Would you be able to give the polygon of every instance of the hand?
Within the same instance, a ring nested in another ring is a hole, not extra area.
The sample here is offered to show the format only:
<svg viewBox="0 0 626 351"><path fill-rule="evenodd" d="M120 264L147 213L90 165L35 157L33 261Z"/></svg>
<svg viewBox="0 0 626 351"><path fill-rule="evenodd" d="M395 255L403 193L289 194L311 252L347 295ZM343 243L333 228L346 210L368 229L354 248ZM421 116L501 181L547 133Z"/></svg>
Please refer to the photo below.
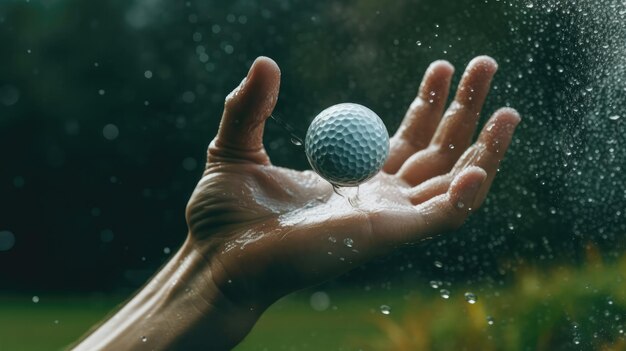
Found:
<svg viewBox="0 0 626 351"><path fill-rule="evenodd" d="M277 100L280 75L278 67L270 59L260 58L255 61L246 78L227 98L218 134L209 147L206 169L187 206L188 238L171 260L122 308L75 346L75 350L133 350L196 349L229 350L241 341L265 309L278 298L292 291L324 281L378 255L386 254L399 244L415 242L460 226L471 211L475 211L483 202L520 118L513 109L501 109L492 116L474 144L470 146L480 111L496 68L495 62L487 57L478 57L469 64L452 105L443 115L453 69L449 62L437 61L429 67L417 97L409 109L398 131L391 140L390 156L381 173L360 187L358 204L354 207L332 191L331 185L311 171L300 172L272 166L262 144L263 127Z"/></svg>
<svg viewBox="0 0 626 351"><path fill-rule="evenodd" d="M334 192L330 184L311 171L301 172L271 165L262 143L264 124L276 104L281 74L275 62L267 58L257 58L244 81L227 97L218 134L210 144L206 169L187 206L188 241L205 259L213 282L228 299L243 306L264 308L285 294L330 279L374 257L387 253L400 244L416 242L459 227L470 213L477 210L485 198L520 118L515 110L507 108L499 109L488 121L473 145L472 141L481 109L498 66L493 59L483 56L471 61L464 74L453 102L444 114L453 68L447 61L436 61L428 68L416 99L412 103L399 129L392 138L389 158L381 173L360 187L358 205L354 207Z"/></svg>

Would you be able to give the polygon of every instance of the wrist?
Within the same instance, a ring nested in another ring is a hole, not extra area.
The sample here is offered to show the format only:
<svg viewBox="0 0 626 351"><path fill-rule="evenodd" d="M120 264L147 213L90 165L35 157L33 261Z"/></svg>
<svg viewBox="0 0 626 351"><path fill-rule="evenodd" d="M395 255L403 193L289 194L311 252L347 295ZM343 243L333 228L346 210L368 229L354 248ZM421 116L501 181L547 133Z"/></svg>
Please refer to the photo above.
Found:
<svg viewBox="0 0 626 351"><path fill-rule="evenodd" d="M216 254L206 255L190 237L180 249L181 258L178 262L178 268L163 286L162 290L157 299L161 300L162 304L156 314L163 316L185 316L182 323L170 326L175 336L168 346L177 349L189 349L202 348L214 350L229 350L238 344L249 332L260 316L269 305L260 304L249 298L244 299L239 296L235 297L227 292L226 286L231 283L219 273L221 266Z"/></svg>
<svg viewBox="0 0 626 351"><path fill-rule="evenodd" d="M220 289L214 278L210 263L200 252L192 240L188 239L176 254L157 275L148 282L124 307L76 346L75 350L102 350L106 349L127 350L198 349L230 350L245 337L265 309L235 302L226 296Z"/></svg>

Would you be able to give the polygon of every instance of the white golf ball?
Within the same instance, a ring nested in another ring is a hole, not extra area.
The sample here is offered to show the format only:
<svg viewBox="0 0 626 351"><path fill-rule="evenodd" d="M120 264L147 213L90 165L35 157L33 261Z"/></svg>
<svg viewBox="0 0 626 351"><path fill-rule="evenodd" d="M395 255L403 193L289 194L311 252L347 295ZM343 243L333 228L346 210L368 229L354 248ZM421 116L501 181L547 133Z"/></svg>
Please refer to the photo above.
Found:
<svg viewBox="0 0 626 351"><path fill-rule="evenodd" d="M389 135L383 122L373 111L364 106L352 103L343 103L329 107L318 114L308 128L305 140L305 151L312 168L322 177L334 185L341 186L356 186L370 179L379 172L388 156L389 150Z"/></svg>

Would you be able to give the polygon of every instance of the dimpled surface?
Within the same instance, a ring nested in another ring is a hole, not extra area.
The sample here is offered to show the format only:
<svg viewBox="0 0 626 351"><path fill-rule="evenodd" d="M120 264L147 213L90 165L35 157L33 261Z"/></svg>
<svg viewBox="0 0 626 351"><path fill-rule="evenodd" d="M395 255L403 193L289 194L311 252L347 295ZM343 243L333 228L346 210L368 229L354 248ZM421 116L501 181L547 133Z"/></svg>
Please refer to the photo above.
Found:
<svg viewBox="0 0 626 351"><path fill-rule="evenodd" d="M370 109L362 105L351 103L342 103L328 108L321 112L312 122L307 131L305 142L305 149L307 157L313 169L321 176L333 184L341 186L355 186L373 177L382 167L389 153L389 137L385 126L380 118Z"/></svg>

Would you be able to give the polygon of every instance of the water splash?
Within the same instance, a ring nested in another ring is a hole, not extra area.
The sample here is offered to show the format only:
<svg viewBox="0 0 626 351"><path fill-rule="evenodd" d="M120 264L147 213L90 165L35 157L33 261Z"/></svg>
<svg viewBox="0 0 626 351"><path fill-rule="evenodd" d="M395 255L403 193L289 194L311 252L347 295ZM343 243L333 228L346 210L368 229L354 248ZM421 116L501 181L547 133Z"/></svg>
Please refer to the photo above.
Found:
<svg viewBox="0 0 626 351"><path fill-rule="evenodd" d="M359 192L359 186L353 187L344 187L333 184L333 191L338 195L343 198L347 199L348 203L354 208L358 208L360 203Z"/></svg>
<svg viewBox="0 0 626 351"><path fill-rule="evenodd" d="M292 144L296 146L300 146L304 145L304 138L300 136L304 133L302 133L279 117L274 115L270 115L270 118L278 124L282 128L290 134L290 140Z"/></svg>

